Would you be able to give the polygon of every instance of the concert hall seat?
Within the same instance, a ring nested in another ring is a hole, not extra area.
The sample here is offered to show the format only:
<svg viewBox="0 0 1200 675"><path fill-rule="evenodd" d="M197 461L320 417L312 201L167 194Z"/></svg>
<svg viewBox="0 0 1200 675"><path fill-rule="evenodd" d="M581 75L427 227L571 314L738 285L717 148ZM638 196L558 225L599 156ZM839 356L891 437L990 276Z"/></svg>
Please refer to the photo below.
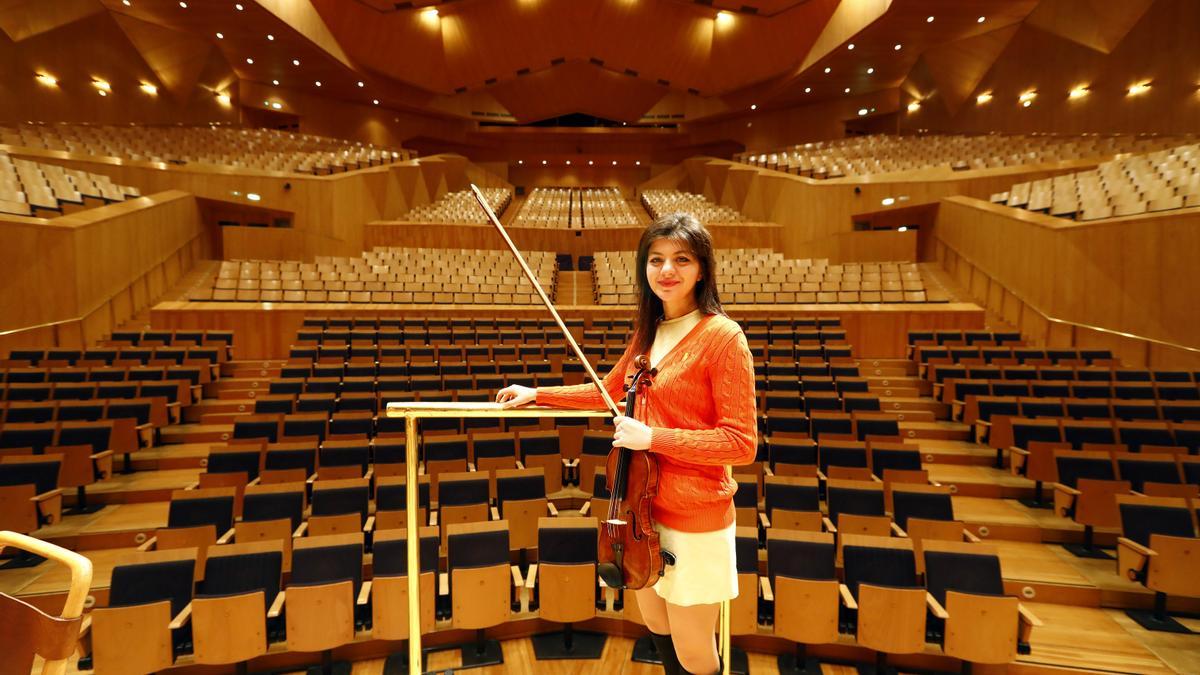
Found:
<svg viewBox="0 0 1200 675"><path fill-rule="evenodd" d="M45 448L46 455L61 455L62 461L58 488L76 488L76 501L74 507L69 510L68 514L90 514L102 509L103 505L96 504L88 506L86 490L87 486L112 477L113 454L111 450L96 451L94 445L86 444L61 444ZM95 427L107 436L107 431L112 427ZM87 430L77 429L80 437ZM85 436L67 440L86 440ZM59 435L62 439L64 430L60 429Z"/></svg>
<svg viewBox="0 0 1200 675"><path fill-rule="evenodd" d="M1012 473L1034 481L1034 496L1033 500L1021 499L1021 503L1031 508L1052 508L1052 505L1044 500L1044 483L1056 483L1059 479L1055 453L1061 450L1068 450L1072 448L1069 442L1039 441L1029 441L1027 448L1010 447L1010 468Z"/></svg>
<svg viewBox="0 0 1200 675"><path fill-rule="evenodd" d="M859 645L875 651L877 672L887 670L887 655L919 653L925 649L927 607L934 608L932 597L918 581L912 542L908 539L858 534L840 536L844 568L844 577L849 593L843 600L848 610L843 626L846 632L853 632Z"/></svg>
<svg viewBox="0 0 1200 675"><path fill-rule="evenodd" d="M950 541L929 541L924 546L924 564L926 587L933 601L929 603L933 618L929 622L930 634L942 645L944 653L964 662L964 672L970 672L971 664L1004 664L1013 661L1018 653L1028 654L1032 629L1043 624L1016 599L1006 596L998 552L995 547L985 544Z"/></svg>
<svg viewBox="0 0 1200 675"><path fill-rule="evenodd" d="M813 440L806 438L794 438L778 436L768 436L767 440L768 454L771 471L775 474L781 476L816 477L818 468L818 450L817 445Z"/></svg>
<svg viewBox="0 0 1200 675"><path fill-rule="evenodd" d="M333 673L332 649L354 641L357 607L366 604L365 594L361 594L363 562L363 533L357 532L297 539L294 544L292 567L286 588L272 607L283 612L285 619L287 649L294 652L322 652L323 672Z"/></svg>
<svg viewBox="0 0 1200 675"><path fill-rule="evenodd" d="M373 579L364 583L362 592L370 606L372 637L376 639L405 641L405 649L391 654L385 665L385 672L392 672L396 667L406 671L408 667L407 641L410 636L408 609L408 579L407 535L405 529L389 529L376 532L373 549ZM438 580L438 557L439 539L436 527L420 527L419 535L420 634L432 633L435 625L435 609Z"/></svg>
<svg viewBox="0 0 1200 675"><path fill-rule="evenodd" d="M58 455L5 454L0 457L0 530L8 530L23 534L29 534L43 527L60 522L62 513L62 492L58 487L59 476L63 458ZM4 565L5 568L24 567L30 560L26 555ZM42 561L38 557L33 564L38 564Z"/></svg>
<svg viewBox="0 0 1200 675"><path fill-rule="evenodd" d="M281 591L282 569L282 555L280 542L264 541L216 546L207 558L203 579L192 602L191 617L195 662L204 665L242 664L267 652L269 635L273 635L284 597Z"/></svg>
<svg viewBox="0 0 1200 675"><path fill-rule="evenodd" d="M1154 610L1127 610L1126 614L1145 629L1188 634L1192 632L1166 613L1168 595L1196 598L1200 596L1200 579L1196 573L1195 562L1200 552L1200 541L1197 537L1195 502L1187 499L1130 495L1117 495L1116 501L1120 514L1122 535L1117 542L1118 574L1132 581L1139 582L1155 593Z"/></svg>
<svg viewBox="0 0 1200 675"><path fill-rule="evenodd" d="M522 465L527 468L542 468L544 472L546 494L551 495L562 490L564 474L567 468L567 461L562 457L559 432L555 430L522 430L517 433L518 448Z"/></svg>
<svg viewBox="0 0 1200 675"><path fill-rule="evenodd" d="M446 473L460 473L468 471L468 436L464 434L423 436L422 445L424 473L430 476L432 481L432 492L431 496L434 501L439 501L439 491L440 475Z"/></svg>
<svg viewBox="0 0 1200 675"><path fill-rule="evenodd" d="M599 431L589 430L582 433L582 443L580 455L575 459L575 475L578 487L585 488L592 485L592 477L597 469L604 469L607 464L608 455L612 449L612 433L608 431Z"/></svg>
<svg viewBox="0 0 1200 675"><path fill-rule="evenodd" d="M253 414L240 417L234 420L232 439L255 439L259 438L266 439L268 443L275 443L279 441L282 434L283 415L261 415Z"/></svg>
<svg viewBox="0 0 1200 675"><path fill-rule="evenodd" d="M509 565L510 552L508 522L502 521L461 523L450 525L446 534L448 588L439 587L439 595L450 595L452 625L456 629L476 630L475 643L462 646L462 669L504 663L499 641L486 639L485 629L503 624L510 619L513 592L525 586L518 567Z"/></svg>
<svg viewBox="0 0 1200 675"><path fill-rule="evenodd" d="M308 536L361 533L365 534L369 545L371 532L374 528L374 517L369 515L370 482L368 478L337 480L318 480L312 483L311 502L311 514L307 522L307 530Z"/></svg>
<svg viewBox="0 0 1200 675"><path fill-rule="evenodd" d="M487 476L477 472L452 472L441 475L440 482L443 489L436 497L438 508L431 516L431 525L438 525L441 531L443 544L445 544L451 526L456 524L488 522L490 514Z"/></svg>
<svg viewBox="0 0 1200 675"><path fill-rule="evenodd" d="M1147 494L1159 489L1168 490L1172 487L1183 487L1182 477L1179 465L1173 453L1145 452L1152 446L1143 446L1143 452L1137 453L1114 452L1112 456L1117 466L1117 475L1121 480L1128 481L1132 491ZM1155 496L1168 496L1163 493Z"/></svg>
<svg viewBox="0 0 1200 675"><path fill-rule="evenodd" d="M1084 526L1084 544L1067 544L1063 546L1078 557L1110 559L1109 555L1094 545L1094 527L1116 528L1120 522L1115 496L1130 493L1130 482L1118 480L1112 454L1101 451L1080 451L1068 450L1054 452L1060 480L1055 485L1054 502L1056 515L1067 517Z"/></svg>
<svg viewBox="0 0 1200 675"><path fill-rule="evenodd" d="M87 633L90 627L91 663L97 675L129 673L140 675L158 672L174 665L176 655L191 651L191 629L187 624L194 592L197 553L193 548L164 551L123 553L112 570L107 606L94 608L80 633Z"/></svg>
<svg viewBox="0 0 1200 675"><path fill-rule="evenodd" d="M535 635L531 639L537 660L566 659L600 659L607 637L602 633L575 632L571 624L595 618L597 601L597 520L585 517L543 518L538 519L537 531L538 563L531 565L524 583L526 589L536 592L541 619L563 624L563 631Z"/></svg>
<svg viewBox="0 0 1200 675"><path fill-rule="evenodd" d="M544 473L541 468L531 469L502 469L496 471L496 506L491 513L493 520L503 520L509 523L509 541L513 551L523 551L536 547L538 540L538 523L544 516L558 516L557 508L546 498Z"/></svg>
<svg viewBox="0 0 1200 675"><path fill-rule="evenodd" d="M478 432L470 434L473 463L476 471L487 474L489 479L489 493L494 500L496 493L496 471L501 470L507 470L516 468L518 464L517 460L516 441L515 435L511 432L483 433Z"/></svg>
<svg viewBox="0 0 1200 675"><path fill-rule="evenodd" d="M260 479L262 483L291 482L297 480L303 482L313 476L317 469L318 444L314 441L292 441L284 443L267 443L263 451L262 468Z"/></svg>
<svg viewBox="0 0 1200 675"><path fill-rule="evenodd" d="M759 515L759 519L764 528L773 529L798 530L819 532L825 529L833 530L832 525L825 518L820 509L818 478L781 475L769 475L764 478L765 505L764 512Z"/></svg>
<svg viewBox="0 0 1200 675"><path fill-rule="evenodd" d="M375 497L376 508L375 515L376 519L375 526L376 530L395 529L407 529L407 480L405 475L377 477L375 481L376 488ZM424 528L428 523L430 504L430 478L425 475L418 475L418 526Z"/></svg>
<svg viewBox="0 0 1200 675"><path fill-rule="evenodd" d="M765 618L772 620L774 634L797 644L794 653L780 655L777 662L780 673L820 673L821 668L817 660L807 655L807 645L837 642L839 629L839 599L848 596L848 590L838 582L835 567L836 550L833 534L771 529L767 534L767 576L760 579L761 594L767 609Z"/></svg>
<svg viewBox="0 0 1200 675"><path fill-rule="evenodd" d="M364 440L327 440L321 446L318 452L318 480L360 478L373 476L373 469L369 468L370 464L370 441Z"/></svg>

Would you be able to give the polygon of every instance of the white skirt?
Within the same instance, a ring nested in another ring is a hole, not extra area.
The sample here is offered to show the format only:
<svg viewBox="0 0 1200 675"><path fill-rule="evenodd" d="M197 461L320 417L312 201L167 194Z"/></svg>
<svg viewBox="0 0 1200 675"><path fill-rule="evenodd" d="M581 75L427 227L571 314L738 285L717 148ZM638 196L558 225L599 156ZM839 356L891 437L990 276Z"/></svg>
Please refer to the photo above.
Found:
<svg viewBox="0 0 1200 675"><path fill-rule="evenodd" d="M675 555L676 564L665 566L664 574L653 587L657 594L667 602L679 606L687 606L718 603L738 596L738 585L735 546L736 525L732 525L722 530L707 532L682 532L655 522L660 538L660 548Z"/></svg>

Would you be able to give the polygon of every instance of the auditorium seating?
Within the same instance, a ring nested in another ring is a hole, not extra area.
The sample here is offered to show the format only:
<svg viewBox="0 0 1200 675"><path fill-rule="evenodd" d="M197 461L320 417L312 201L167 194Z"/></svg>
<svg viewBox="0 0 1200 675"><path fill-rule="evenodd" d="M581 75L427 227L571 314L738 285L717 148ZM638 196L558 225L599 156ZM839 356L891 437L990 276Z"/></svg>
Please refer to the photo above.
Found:
<svg viewBox="0 0 1200 675"><path fill-rule="evenodd" d="M1185 633L1192 632L1166 613L1168 595L1193 598L1200 597L1200 586L1193 566L1200 546L1193 500L1179 498L1136 495L1116 495L1116 504L1120 514L1122 537L1118 539L1118 574L1141 584L1155 593L1153 610L1128 610L1127 614L1145 629Z"/></svg>
<svg viewBox="0 0 1200 675"><path fill-rule="evenodd" d="M918 265L910 263L856 263L831 265L824 259L787 259L780 253L765 249L730 249L718 251L717 258L720 297L725 304L775 304L945 302L950 299L942 289L925 284ZM593 268L595 299L599 305L628 305L636 302L636 255L633 251L597 252Z"/></svg>
<svg viewBox="0 0 1200 675"><path fill-rule="evenodd" d="M599 229L615 227L636 227L640 222L617 188L535 188L525 200L511 225L515 227L566 229Z"/></svg>
<svg viewBox="0 0 1200 675"><path fill-rule="evenodd" d="M137 188L114 184L108 176L22 159L13 159L6 151L0 151L0 213L12 215L53 217L92 206L99 206L141 196Z"/></svg>
<svg viewBox="0 0 1200 675"><path fill-rule="evenodd" d="M991 195L990 202L1064 218L1087 221L1200 206L1200 146L1193 142L1186 145L1152 151L1102 162L1095 169L1028 182L1014 184L1009 190Z"/></svg>
<svg viewBox="0 0 1200 675"><path fill-rule="evenodd" d="M446 304L541 304L518 264L508 252L441 249L379 247L357 259L319 256L313 264L295 261L224 261L210 287L189 294L190 300L205 301L358 303ZM553 298L556 276L556 260L551 252L527 252L524 257L544 290Z"/></svg>
<svg viewBox="0 0 1200 675"><path fill-rule="evenodd" d="M1020 166L1083 159L1102 160L1120 154L1152 151L1171 147L1185 141L1182 137L1086 134L1078 135L1036 134L1022 135L984 134L980 135L875 135L811 142L767 152L734 154L734 161L819 179L862 176L902 171L937 169L956 171Z"/></svg>
<svg viewBox="0 0 1200 675"><path fill-rule="evenodd" d="M401 216L398 220L416 222L466 224L489 224L487 216L480 207L473 193L469 189L447 193L432 203L416 207ZM512 191L504 188L480 188L489 206L497 216L502 215L512 201Z"/></svg>
<svg viewBox="0 0 1200 675"><path fill-rule="evenodd" d="M113 126L78 124L21 124L0 127L0 144L43 150L58 150L85 155L177 164L199 164L270 171L305 173L323 175L413 159L414 151L397 148L380 148L372 145L298 133L215 124L200 126Z"/></svg>
<svg viewBox="0 0 1200 675"><path fill-rule="evenodd" d="M660 189L642 190L640 201L653 220L665 215L676 212L684 212L692 214L702 223L708 225L726 223L738 223L747 221L745 216L732 207L715 204L702 195L675 190Z"/></svg>

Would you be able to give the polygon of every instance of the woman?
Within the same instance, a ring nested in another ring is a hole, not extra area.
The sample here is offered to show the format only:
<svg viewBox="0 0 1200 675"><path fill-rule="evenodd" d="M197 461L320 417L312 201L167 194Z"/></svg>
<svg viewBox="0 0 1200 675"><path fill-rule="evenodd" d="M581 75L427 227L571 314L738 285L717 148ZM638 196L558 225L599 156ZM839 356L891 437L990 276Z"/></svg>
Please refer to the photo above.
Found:
<svg viewBox="0 0 1200 675"><path fill-rule="evenodd" d="M637 591L638 604L668 673L709 674L720 669L714 634L721 602L737 596L733 494L737 486L723 467L753 462L757 445L752 357L740 326L726 316L719 302L711 235L692 215L677 213L656 220L644 231L637 251L639 306L632 341L603 384L615 401L624 399L624 387L636 371L634 357L649 355L653 385L638 392L641 421L625 416L616 416L613 446L654 453L659 465L659 488L652 510L662 549L673 553L676 560L652 588ZM597 390L592 384L534 389L513 385L498 392L497 401L509 407L532 403L553 407L592 409L605 407Z"/></svg>

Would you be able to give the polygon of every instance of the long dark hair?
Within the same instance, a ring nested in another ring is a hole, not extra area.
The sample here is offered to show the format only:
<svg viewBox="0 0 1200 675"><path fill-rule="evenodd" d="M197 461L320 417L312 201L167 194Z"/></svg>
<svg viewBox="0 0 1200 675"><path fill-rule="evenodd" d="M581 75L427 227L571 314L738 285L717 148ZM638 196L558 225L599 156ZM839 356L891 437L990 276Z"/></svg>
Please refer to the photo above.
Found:
<svg viewBox="0 0 1200 675"><path fill-rule="evenodd" d="M650 224L642 234L638 247L636 265L638 304L634 327L633 342L636 354L647 354L653 343L658 321L664 314L663 303L650 286L645 272L652 244L659 239L668 239L680 241L687 246L700 265L701 273L694 292L698 307L704 314L725 314L718 295L716 265L711 234L691 213L678 212L664 215Z"/></svg>

